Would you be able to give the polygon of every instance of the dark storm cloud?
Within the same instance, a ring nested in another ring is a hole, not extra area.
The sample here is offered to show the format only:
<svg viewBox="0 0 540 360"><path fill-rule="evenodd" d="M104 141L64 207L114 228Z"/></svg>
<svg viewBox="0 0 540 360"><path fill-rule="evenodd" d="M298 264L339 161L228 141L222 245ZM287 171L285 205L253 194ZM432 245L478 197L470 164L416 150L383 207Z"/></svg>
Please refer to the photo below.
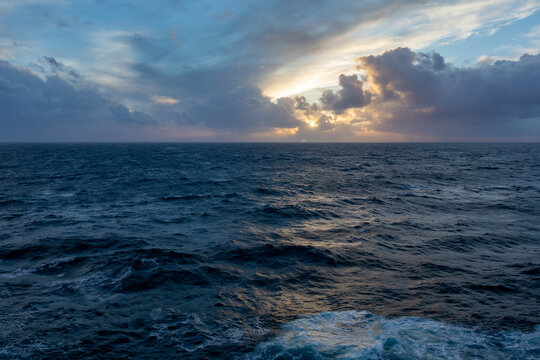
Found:
<svg viewBox="0 0 540 360"><path fill-rule="evenodd" d="M498 61L491 65L483 65L475 67L459 68L447 65L441 55L434 53L416 53L407 48L398 48L377 56L366 56L359 59L360 67L366 71L368 79L377 90L377 104L381 111L390 111L379 125L380 128L395 131L423 131L423 126L429 126L424 130L439 133L451 129L455 134L470 126L488 125L497 127L494 132L504 136L505 124L513 123L514 128L521 121L526 121L540 131L540 55L523 55L518 61Z"/></svg>
<svg viewBox="0 0 540 360"><path fill-rule="evenodd" d="M331 110L337 114L341 114L346 110L350 108L356 108L365 106L370 103L371 96L370 92L363 89L363 83L358 79L357 75L352 75L348 76L341 74L339 77L339 84L342 89L335 93L331 90L324 91L320 100L324 110Z"/></svg>
<svg viewBox="0 0 540 360"><path fill-rule="evenodd" d="M299 121L292 115L290 105L285 98L274 104L269 97L264 96L259 88L238 88L233 91L220 93L211 96L205 101L191 104L184 113L178 115L179 122L194 125L203 125L212 129L224 129L242 132L248 132L273 128L293 128L299 125Z"/></svg>
<svg viewBox="0 0 540 360"><path fill-rule="evenodd" d="M48 76L44 81L29 71L14 66L4 61L0 61L0 109L2 109L0 116L0 131L2 140L7 140L32 138L66 139L66 129L72 129L77 134L79 139L85 139L84 129L99 123L130 123L134 124L149 123L153 121L150 116L136 111L131 111L100 94L94 89L90 87L77 88L56 75ZM46 58L54 65L61 64L51 58Z"/></svg>

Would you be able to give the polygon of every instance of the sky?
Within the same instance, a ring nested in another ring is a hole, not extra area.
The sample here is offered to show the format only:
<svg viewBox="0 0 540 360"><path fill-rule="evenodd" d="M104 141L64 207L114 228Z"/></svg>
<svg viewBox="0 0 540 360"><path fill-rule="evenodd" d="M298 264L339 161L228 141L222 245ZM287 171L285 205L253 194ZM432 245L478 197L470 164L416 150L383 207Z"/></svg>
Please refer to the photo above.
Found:
<svg viewBox="0 0 540 360"><path fill-rule="evenodd" d="M0 141L205 141L382 142L485 141L540 142L540 0L404 0L400 1L294 0L152 0L0 0Z"/></svg>

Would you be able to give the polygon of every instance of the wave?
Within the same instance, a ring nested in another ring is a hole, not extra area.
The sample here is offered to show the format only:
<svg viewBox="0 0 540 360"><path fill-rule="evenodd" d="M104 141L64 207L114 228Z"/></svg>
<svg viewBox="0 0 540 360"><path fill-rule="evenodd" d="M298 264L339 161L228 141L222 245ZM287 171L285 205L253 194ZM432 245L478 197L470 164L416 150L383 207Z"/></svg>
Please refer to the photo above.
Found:
<svg viewBox="0 0 540 360"><path fill-rule="evenodd" d="M165 201L190 200L195 200L211 198L232 198L240 196L236 193L234 192L232 193L209 194L200 195L194 194L182 195L181 197L180 195L166 196L159 197L160 200Z"/></svg>
<svg viewBox="0 0 540 360"><path fill-rule="evenodd" d="M266 359L421 359L517 359L521 360L538 359L540 355L540 325L533 332L527 333L516 331L495 332L491 333L432 320L414 317L404 317L390 320L365 311L343 311L341 312L326 312L301 318L283 326L282 331L274 338L258 345L253 351L245 356L245 360Z"/></svg>
<svg viewBox="0 0 540 360"><path fill-rule="evenodd" d="M337 213L320 209L320 205L325 206L324 204L308 204L309 206L296 205L290 204L283 205L267 205L254 211L254 215L259 218L273 221L278 220L292 221L299 220L323 219L327 220L341 217Z"/></svg>
<svg viewBox="0 0 540 360"><path fill-rule="evenodd" d="M264 243L266 244L246 245L238 245L222 252L219 256L231 262L254 262L272 267L278 267L297 262L305 264L337 267L344 266L357 266L368 267L372 269L388 268L387 264L372 254L353 247L348 247L341 249L333 249L308 245L304 245L289 243Z"/></svg>

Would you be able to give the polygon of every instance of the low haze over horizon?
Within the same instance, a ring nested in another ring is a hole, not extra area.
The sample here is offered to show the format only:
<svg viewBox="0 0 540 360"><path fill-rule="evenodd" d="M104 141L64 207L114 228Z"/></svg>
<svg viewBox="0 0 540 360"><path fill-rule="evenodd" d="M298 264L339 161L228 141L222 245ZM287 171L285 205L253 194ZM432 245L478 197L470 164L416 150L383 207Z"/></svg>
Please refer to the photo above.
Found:
<svg viewBox="0 0 540 360"><path fill-rule="evenodd" d="M481 141L540 142L540 0L408 1L283 1L185 1L181 0L139 1L87 0L0 0L0 141L315 141L336 142Z"/></svg>

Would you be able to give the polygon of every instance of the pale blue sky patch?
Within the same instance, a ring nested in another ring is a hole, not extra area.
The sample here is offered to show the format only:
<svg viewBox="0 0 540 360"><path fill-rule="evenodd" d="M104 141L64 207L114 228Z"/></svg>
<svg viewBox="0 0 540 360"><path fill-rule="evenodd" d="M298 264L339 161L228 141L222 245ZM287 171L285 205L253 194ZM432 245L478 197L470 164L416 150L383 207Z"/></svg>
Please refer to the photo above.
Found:
<svg viewBox="0 0 540 360"><path fill-rule="evenodd" d="M456 42L448 45L436 47L437 51L443 55L450 61L457 65L472 65L475 61L482 56L488 56L496 58L500 58L513 59L518 58L527 50L532 54L540 53L540 45L537 40L540 40L540 31L533 33L538 27L540 23L540 12L536 12L530 16L502 27L494 34L485 34L471 37L463 41Z"/></svg>

